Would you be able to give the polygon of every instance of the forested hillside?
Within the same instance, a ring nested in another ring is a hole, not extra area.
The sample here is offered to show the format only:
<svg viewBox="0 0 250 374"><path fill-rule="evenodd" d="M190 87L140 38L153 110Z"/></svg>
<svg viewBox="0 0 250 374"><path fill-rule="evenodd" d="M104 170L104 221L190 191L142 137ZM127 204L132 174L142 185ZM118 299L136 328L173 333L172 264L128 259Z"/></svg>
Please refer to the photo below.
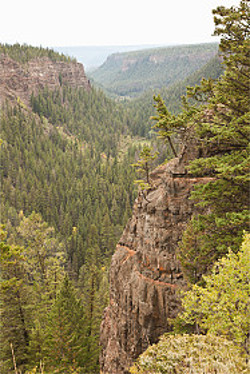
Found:
<svg viewBox="0 0 250 374"><path fill-rule="evenodd" d="M115 97L122 96L129 100L112 100L101 90L91 86L82 66L72 59L52 50L28 46L0 44L0 124L1 190L0 259L1 263L0 290L0 372L4 374L82 374L103 372L107 374L142 373L185 373L191 370L199 374L201 368L212 373L247 373L246 359L249 354L249 233L249 79L249 6L247 0L241 0L238 8L218 8L215 12L216 34L222 36L219 58L217 43L155 49L112 55L92 76ZM129 369L130 364L166 331L171 333L161 338L159 345L153 346ZM195 86L187 90L187 96L181 101L187 86Z"/></svg>
<svg viewBox="0 0 250 374"><path fill-rule="evenodd" d="M108 271L110 258L121 232L131 213L131 207L135 197L134 172L130 164L134 161L135 147L128 145L122 150L119 145L130 133L128 118L121 106L111 101L101 92L94 89L76 88L64 84L53 91L46 88L30 97L30 105L24 105L20 98L15 105L6 101L1 110L1 221L3 225L1 261L2 265L1 360L1 372L9 372L13 366L12 348L18 370L24 371L42 365L46 372L67 372L80 369L86 372L98 372L98 341L101 316L108 299ZM42 55L50 56L51 52L16 46L3 47L2 51L15 58L25 60ZM61 323L61 335L54 336L59 327L56 323ZM66 313L61 322L59 318L62 309ZM58 352L50 348L58 344Z"/></svg>
<svg viewBox="0 0 250 374"><path fill-rule="evenodd" d="M100 66L104 63L108 56L114 53L118 53L143 49L156 47L156 45L128 45L98 46L92 45L94 46L70 46L54 47L53 49L67 56L74 56L77 60L83 64L86 70L90 71Z"/></svg>
<svg viewBox="0 0 250 374"><path fill-rule="evenodd" d="M210 59L207 64L206 64L183 80L181 80L167 87L163 87L160 89L155 89L147 91L139 97L125 102L125 106L129 113L132 120L131 127L132 133L147 137L152 136L151 130L153 123L151 118L154 114L154 95L160 94L167 106L168 110L176 114L181 111L182 102L182 98L186 93L187 86L194 86L199 84L203 78L206 79L218 79L223 72L224 68L221 58L217 55Z"/></svg>
<svg viewBox="0 0 250 374"><path fill-rule="evenodd" d="M115 54L108 57L107 61L100 67L91 73L91 77L109 93L125 97L135 97L150 89L159 89L163 87L168 87L176 82L184 79L192 73L199 69L218 53L218 46L215 42L211 44L189 45L151 49L147 50Z"/></svg>
<svg viewBox="0 0 250 374"><path fill-rule="evenodd" d="M59 61L70 62L75 61L75 60L60 53L54 51L54 50L47 48L47 49L40 47L35 47L28 45L21 45L17 43L13 45L7 44L0 44L0 54L5 54L17 62L26 63L31 60L37 58L45 57L49 57L52 61Z"/></svg>

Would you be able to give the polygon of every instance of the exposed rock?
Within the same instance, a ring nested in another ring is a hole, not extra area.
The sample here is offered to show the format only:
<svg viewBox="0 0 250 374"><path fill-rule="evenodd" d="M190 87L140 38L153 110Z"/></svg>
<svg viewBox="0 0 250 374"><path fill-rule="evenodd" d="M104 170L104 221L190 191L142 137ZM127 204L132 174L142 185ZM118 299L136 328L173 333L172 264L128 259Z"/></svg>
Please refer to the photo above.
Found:
<svg viewBox="0 0 250 374"><path fill-rule="evenodd" d="M0 106L7 99L15 103L18 96L24 103L28 105L32 92L36 93L47 86L51 90L58 88L61 84L73 87L84 87L89 90L90 88L90 84L85 74L84 69L82 64L73 62L53 61L46 57L33 59L26 64L21 64L13 60L6 55L0 53Z"/></svg>
<svg viewBox="0 0 250 374"><path fill-rule="evenodd" d="M186 171L185 167L190 159L197 157L198 153L197 145L189 146L189 152L185 148L180 157L172 160L167 164L159 167L152 173L151 177L154 187L147 192L140 193L135 203L132 217L126 227L114 254L112 260L110 274L110 305L106 308L101 328L101 345L102 349L100 357L101 372L111 374L127 373L133 361L151 344L157 342L160 335L171 330L169 320L177 316L180 306L176 290L184 287L185 283L176 255L176 250L186 225L194 211L194 206L189 197L194 184L202 180L198 178L192 178Z"/></svg>

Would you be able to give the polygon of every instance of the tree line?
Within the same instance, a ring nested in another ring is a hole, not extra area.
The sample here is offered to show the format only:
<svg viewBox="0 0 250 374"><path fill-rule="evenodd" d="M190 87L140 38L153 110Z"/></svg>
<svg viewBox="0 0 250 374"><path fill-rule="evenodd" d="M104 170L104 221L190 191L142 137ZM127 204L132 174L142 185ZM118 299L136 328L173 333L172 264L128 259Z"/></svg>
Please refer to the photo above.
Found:
<svg viewBox="0 0 250 374"><path fill-rule="evenodd" d="M54 50L48 48L38 47L34 47L30 45L24 44L22 45L18 43L13 44L13 45L5 43L6 44L0 43L0 54L4 54L7 55L14 60L18 62L23 64L27 63L31 60L37 58L47 57L53 61L76 62L74 58L67 57L64 55L54 51Z"/></svg>

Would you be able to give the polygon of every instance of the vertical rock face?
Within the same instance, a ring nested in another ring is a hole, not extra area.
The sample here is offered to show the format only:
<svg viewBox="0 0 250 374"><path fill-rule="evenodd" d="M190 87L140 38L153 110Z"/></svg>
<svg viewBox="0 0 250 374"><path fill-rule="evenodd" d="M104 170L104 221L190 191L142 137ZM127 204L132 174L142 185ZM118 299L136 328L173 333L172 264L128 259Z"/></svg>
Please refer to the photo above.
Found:
<svg viewBox="0 0 250 374"><path fill-rule="evenodd" d="M186 172L185 167L189 159L196 157L196 150L188 154L185 150L179 158L174 159L166 165L158 167L151 175L154 187L145 194L140 194L135 203L132 217L125 229L112 260L110 275L110 303L105 311L101 327L101 345L102 349L100 357L101 372L111 374L127 373L132 363L149 345L157 341L159 336L170 330L170 320L176 316L180 306L177 295L177 290L185 285L184 281L176 255L176 249L186 225L194 211L193 202L189 200L190 192L199 179L190 177Z"/></svg>
<svg viewBox="0 0 250 374"><path fill-rule="evenodd" d="M13 60L4 54L0 54L0 105L7 99L14 102L18 96L25 104L29 104L30 97L32 93L37 94L42 89L46 87L52 90L59 88L61 84L69 85L72 87L85 87L86 89L90 89L90 84L85 74L84 69L82 64L73 62L53 61L46 57L34 59L25 64L21 64Z"/></svg>

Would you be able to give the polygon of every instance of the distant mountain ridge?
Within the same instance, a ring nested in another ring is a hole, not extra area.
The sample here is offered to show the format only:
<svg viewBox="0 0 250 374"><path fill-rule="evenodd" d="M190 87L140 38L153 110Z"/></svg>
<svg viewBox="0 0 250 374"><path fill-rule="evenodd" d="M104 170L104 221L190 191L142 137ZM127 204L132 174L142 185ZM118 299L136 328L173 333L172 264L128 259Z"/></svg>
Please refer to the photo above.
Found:
<svg viewBox="0 0 250 374"><path fill-rule="evenodd" d="M110 45L108 46L71 46L53 47L54 50L68 56L72 56L76 58L80 62L84 65L87 71L88 70L101 66L105 61L111 54L124 52L141 50L145 49L158 47L160 45Z"/></svg>
<svg viewBox="0 0 250 374"><path fill-rule="evenodd" d="M213 57L218 53L218 43L205 43L207 44L188 45L165 47L149 49L138 51L114 54L108 57L105 63L100 67L89 74L94 81L102 86L110 93L120 96L135 97L140 95L147 90L157 88L168 87L176 82L184 79L207 63Z"/></svg>
<svg viewBox="0 0 250 374"><path fill-rule="evenodd" d="M164 100L169 111L176 114L181 110L182 100L182 96L186 94L186 88L196 86L194 85L199 85L202 79L217 79L224 73L224 66L222 63L222 59L217 55L214 56L207 63L183 80L176 82L168 87L163 87L160 89L152 89L145 92L139 97L132 100L128 100L125 105L130 112L130 116L133 120L133 125L131 125L133 134L138 134L143 137L150 135L150 131L153 124L151 118L155 113L153 95L160 95Z"/></svg>

